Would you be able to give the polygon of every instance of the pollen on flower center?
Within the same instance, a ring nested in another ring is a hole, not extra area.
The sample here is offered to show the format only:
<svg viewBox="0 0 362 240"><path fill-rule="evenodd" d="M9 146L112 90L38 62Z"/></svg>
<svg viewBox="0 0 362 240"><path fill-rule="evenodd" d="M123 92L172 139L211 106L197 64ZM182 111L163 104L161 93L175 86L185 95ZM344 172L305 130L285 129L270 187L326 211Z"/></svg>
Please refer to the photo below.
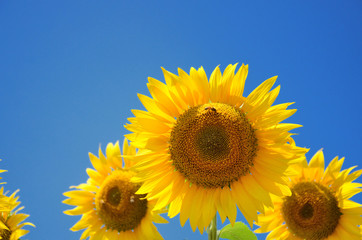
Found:
<svg viewBox="0 0 362 240"><path fill-rule="evenodd" d="M208 188L214 188L227 186L249 172L250 167L253 165L253 160L256 155L257 149L257 141L254 130L242 110L229 105L221 103L210 103L188 109L178 118L171 132L169 152L176 170L183 174L191 183Z"/></svg>
<svg viewBox="0 0 362 240"><path fill-rule="evenodd" d="M340 210L338 206L338 202L331 190L320 184L315 182L301 182L291 188L292 194L291 196L285 198L282 207L282 213L286 223L291 232L300 238L307 239L317 240L326 238L333 233L339 221L341 214Z"/></svg>
<svg viewBox="0 0 362 240"><path fill-rule="evenodd" d="M147 212L147 201L144 195L136 195L135 192L139 189L139 185L130 182L130 178L134 175L131 171L120 169L112 172L104 181L96 195L95 206L96 204L96 211L107 229L117 230L118 232L131 230L137 227Z"/></svg>

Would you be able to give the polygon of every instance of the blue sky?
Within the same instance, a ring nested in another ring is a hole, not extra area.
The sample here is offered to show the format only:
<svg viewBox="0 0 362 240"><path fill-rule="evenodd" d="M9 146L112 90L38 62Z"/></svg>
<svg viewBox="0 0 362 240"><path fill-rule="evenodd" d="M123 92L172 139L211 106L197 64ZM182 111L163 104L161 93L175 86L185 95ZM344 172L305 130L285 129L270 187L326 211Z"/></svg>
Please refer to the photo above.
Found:
<svg viewBox="0 0 362 240"><path fill-rule="evenodd" d="M356 165L362 166L360 151L362 142L361 85L362 67L362 2L358 0L337 1L227 1L158 1L154 4L149 1L18 1L0 1L0 156L2 160L0 168L9 170L1 176L8 182L4 189L12 191L20 188L20 199L25 207L24 212L31 215L29 220L37 226L24 238L29 239L79 239L81 232L74 233L68 230L80 218L68 216L61 213L69 207L61 203L69 186L85 182L87 178L85 169L91 166L87 152L97 153L99 145L104 150L108 142L122 141L124 134L129 133L122 127L131 115L130 109L143 109L135 93L149 94L146 85L148 75L163 81L161 66L176 74L178 66L187 71L192 67L203 66L209 76L218 64L223 70L228 64L236 62L250 64L245 90L247 94L267 78L278 75L277 85L281 84L281 92L275 103L292 102L299 111L287 121L302 124L303 128L294 131L300 134L295 137L298 145L310 148L307 158L323 147L328 162L335 156L346 156L344 168ZM207 235L192 232L188 222L182 229L177 216L167 225L157 225L165 239L207 239ZM353 199L362 203L361 194ZM258 235L259 239L264 239L266 235ZM239 212L238 220L244 220Z"/></svg>

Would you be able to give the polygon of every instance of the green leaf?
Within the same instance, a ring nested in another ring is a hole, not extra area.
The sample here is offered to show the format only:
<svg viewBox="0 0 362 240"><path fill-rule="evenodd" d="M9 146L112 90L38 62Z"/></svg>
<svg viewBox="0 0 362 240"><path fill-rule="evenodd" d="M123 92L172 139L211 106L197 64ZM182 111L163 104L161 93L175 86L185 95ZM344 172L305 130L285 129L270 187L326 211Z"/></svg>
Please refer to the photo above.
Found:
<svg viewBox="0 0 362 240"><path fill-rule="evenodd" d="M257 238L256 236L244 223L240 222L236 222L233 228L230 223L220 230L220 234L219 237L222 238L232 240L257 240Z"/></svg>

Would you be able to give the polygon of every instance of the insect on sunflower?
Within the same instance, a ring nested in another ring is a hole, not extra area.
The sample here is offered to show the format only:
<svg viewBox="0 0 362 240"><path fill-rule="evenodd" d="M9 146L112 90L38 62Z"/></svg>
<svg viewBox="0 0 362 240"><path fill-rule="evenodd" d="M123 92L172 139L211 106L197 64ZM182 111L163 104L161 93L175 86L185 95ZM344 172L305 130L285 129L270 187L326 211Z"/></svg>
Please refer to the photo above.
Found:
<svg viewBox="0 0 362 240"><path fill-rule="evenodd" d="M139 194L147 194L148 199L157 199L156 210L169 205L169 216L174 218L179 212L182 226L189 219L194 232L197 226L202 233L217 211L223 221L228 217L233 225L236 218L238 206L250 225L257 219L257 211L263 211L264 205L272 207L272 203L269 192L279 196L291 194L284 177L289 164L300 161L307 150L296 146L289 131L302 125L297 124L279 123L295 113L296 109L286 109L293 103L286 103L272 106L280 90L279 86L271 90L277 78L273 77L264 82L246 97L243 96L244 86L248 71L248 65L242 65L235 74L237 64L228 66L222 74L218 66L212 73L209 81L203 68L191 69L189 74L180 69L176 75L162 68L166 84L150 77L147 85L152 98L139 94L140 99L146 110L132 110L135 117L128 119L130 123L125 126L131 133L126 136L133 146L145 150L140 154L128 158L136 162L135 168L139 170L132 181L144 183L138 191Z"/></svg>

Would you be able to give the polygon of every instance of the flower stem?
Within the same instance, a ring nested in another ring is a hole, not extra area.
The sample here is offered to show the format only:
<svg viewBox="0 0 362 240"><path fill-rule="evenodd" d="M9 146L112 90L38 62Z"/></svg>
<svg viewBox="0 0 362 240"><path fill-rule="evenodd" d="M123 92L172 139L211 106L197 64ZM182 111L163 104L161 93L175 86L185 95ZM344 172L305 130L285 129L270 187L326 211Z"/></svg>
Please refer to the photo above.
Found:
<svg viewBox="0 0 362 240"><path fill-rule="evenodd" d="M217 240L217 221L216 214L215 216L212 220L208 228L209 228L208 235L209 233L208 237L208 240Z"/></svg>

